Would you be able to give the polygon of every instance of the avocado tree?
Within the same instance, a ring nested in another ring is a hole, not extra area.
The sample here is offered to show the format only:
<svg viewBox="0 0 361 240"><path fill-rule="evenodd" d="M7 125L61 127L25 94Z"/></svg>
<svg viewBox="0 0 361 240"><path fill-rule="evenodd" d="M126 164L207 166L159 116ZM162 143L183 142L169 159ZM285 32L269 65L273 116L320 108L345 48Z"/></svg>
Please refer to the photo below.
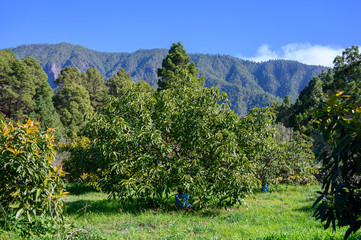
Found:
<svg viewBox="0 0 361 240"><path fill-rule="evenodd" d="M63 191L64 185L62 179L64 172L60 169L53 166L52 162L56 153L52 129L49 129L45 132L38 127L39 123L29 120L25 123L12 124L0 119L0 201L2 210L1 215L5 209L6 217L1 217L0 225L5 225L17 220L17 226L22 225L26 229L26 234L31 234L29 228L44 229L55 224L51 217L55 208L58 220L62 221L63 207L63 203L60 198L66 193Z"/></svg>
<svg viewBox="0 0 361 240"><path fill-rule="evenodd" d="M333 80L327 93L323 95L324 100L314 116L314 120L319 124L319 128L323 137L323 143L319 149L318 159L322 162L322 167L320 170L323 175L322 189L317 200L314 204L317 207L314 215L323 222L326 222L325 228L327 229L331 224L334 229L338 226L349 226L344 239L361 228L361 186L360 182L361 176L361 107L360 108L361 101L360 97L361 89L360 83L361 77L361 57L358 47L353 47L344 51L342 56L335 57L333 73L334 71ZM344 94L343 91L334 94L334 90L344 90L348 95Z"/></svg>
<svg viewBox="0 0 361 240"><path fill-rule="evenodd" d="M324 138L324 144L321 146L318 158L322 163L321 173L324 175L322 185L322 190L318 193L320 195L313 205L317 206L314 216L322 222L326 222L325 229L332 225L335 230L336 226L349 226L344 239L361 228L361 187L360 183L361 175L361 107L353 102L354 100L341 92L334 95L329 92L322 108L318 111L315 118L318 122Z"/></svg>
<svg viewBox="0 0 361 240"><path fill-rule="evenodd" d="M240 146L244 151L248 159L252 160L255 164L256 174L263 187L275 182L278 179L287 179L297 183L307 183L311 181L314 170L312 166L314 162L314 156L311 150L312 142L309 137L289 129L287 134L281 133L282 127L275 125L274 120L275 116L272 107L269 106L264 108L253 108L250 113L242 118L240 128L238 131L240 135Z"/></svg>
<svg viewBox="0 0 361 240"><path fill-rule="evenodd" d="M176 73L171 76L172 81L168 82L167 88L160 91L150 91L141 84L134 84L123 89L122 94L116 98L112 98L109 104L90 119L84 130L84 136L90 139L82 151L74 147L72 158L78 159L80 155L86 158L86 165L91 167L86 170L98 176L98 185L109 194L122 200L137 199L138 203L145 202L149 204L155 201L171 195L177 188L181 188L190 193L190 200L195 207L202 207L210 205L229 206L240 202L244 195L250 192L258 183L253 172L254 166L247 158L239 144L239 136L237 132L240 122L239 117L229 109L227 95L216 88L212 89L203 88L200 84L200 80L186 68L177 68Z"/></svg>

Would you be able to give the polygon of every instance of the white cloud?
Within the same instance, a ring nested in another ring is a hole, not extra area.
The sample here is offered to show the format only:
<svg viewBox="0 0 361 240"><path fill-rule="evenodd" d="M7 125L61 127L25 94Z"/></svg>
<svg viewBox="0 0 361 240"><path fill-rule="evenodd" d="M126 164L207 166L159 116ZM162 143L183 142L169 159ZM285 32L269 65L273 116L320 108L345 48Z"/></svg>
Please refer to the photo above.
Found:
<svg viewBox="0 0 361 240"><path fill-rule="evenodd" d="M281 49L277 51L271 49L269 45L263 44L258 48L256 57L245 58L245 59L254 61L259 62L276 59L280 59L293 60L312 65L320 65L329 67L333 67L333 61L336 56L342 54L343 48L336 48L328 46L314 45L307 43L292 43L281 47Z"/></svg>

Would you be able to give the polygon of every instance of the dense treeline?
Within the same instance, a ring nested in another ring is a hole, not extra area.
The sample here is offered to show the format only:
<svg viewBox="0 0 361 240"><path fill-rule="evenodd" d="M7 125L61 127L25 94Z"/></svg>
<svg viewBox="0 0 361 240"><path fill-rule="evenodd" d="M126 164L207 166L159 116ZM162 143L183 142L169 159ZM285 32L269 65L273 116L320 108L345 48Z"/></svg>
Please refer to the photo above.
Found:
<svg viewBox="0 0 361 240"><path fill-rule="evenodd" d="M314 76L320 74L322 70L327 68L319 66L309 66L295 61L279 60L275 60L259 63L239 59L234 57L222 55L190 54L190 60L195 63L199 71L199 76L205 76L205 87L212 87L218 86L220 90L226 92L231 103L231 109L240 115L246 115L253 107L263 107L267 106L269 102L274 101L281 102L283 98L288 94L294 102L300 92ZM166 56L167 50L163 49L139 50L133 53L106 53L94 51L81 46L76 46L66 43L54 44L23 45L13 49L16 56L21 59L31 56L39 60L40 64L49 77L48 82L54 89L56 84L54 82L62 69L67 66L76 67L82 72L86 72L88 68L93 67L97 69L104 78L111 78L123 67L135 82L143 80L147 82L151 87L158 88L158 82L157 69L161 67L162 61Z"/></svg>
<svg viewBox="0 0 361 240"><path fill-rule="evenodd" d="M354 46L354 47L346 49L341 56L336 57L334 61L334 68L322 72L319 76L314 76L307 86L303 89L294 104L292 104L291 99L286 96L282 104L278 108L277 122L282 122L285 126L310 134L317 134L317 126L313 119L313 113L320 105L322 98L322 93L332 92L335 93L342 91L352 96L352 98L356 104L361 104L361 76L360 57L358 47Z"/></svg>
<svg viewBox="0 0 361 240"><path fill-rule="evenodd" d="M80 131L86 123L85 116L91 114L96 111L104 105L109 95L118 96L124 87L134 83L129 74L124 69L120 69L113 77L105 81L102 75L96 69L91 67L82 73L75 67L66 67L62 69L58 77L55 81L56 84L55 95L53 90L49 85L47 81L47 76L41 67L38 61L31 57L20 60L9 50L0 51L0 112L8 119L22 122L27 119L30 118L41 123L43 130L47 127L56 128L56 138L68 137L74 132ZM150 92L152 89L145 81L139 81L137 85L144 85Z"/></svg>

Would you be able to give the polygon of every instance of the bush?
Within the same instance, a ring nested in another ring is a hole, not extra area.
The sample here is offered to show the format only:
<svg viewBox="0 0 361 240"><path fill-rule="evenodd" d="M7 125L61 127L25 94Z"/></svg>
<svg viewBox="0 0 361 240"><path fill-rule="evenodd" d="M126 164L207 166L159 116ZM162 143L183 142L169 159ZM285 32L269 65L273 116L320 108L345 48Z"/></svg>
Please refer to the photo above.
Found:
<svg viewBox="0 0 361 240"><path fill-rule="evenodd" d="M287 128L281 125L275 125L273 109L270 106L265 108L255 108L246 116L241 119L240 138L240 146L245 152L248 159L254 161L257 175L257 177L264 186L278 181L290 183L299 183L303 184L312 182L314 178L313 175L315 168L311 166L314 164L314 156L311 150L312 142L310 138L304 135Z"/></svg>
<svg viewBox="0 0 361 240"><path fill-rule="evenodd" d="M350 96L344 95L342 91L335 95L329 92L327 98L322 104L322 108L318 110L317 114L315 118L318 123L324 138L324 143L320 148L318 156L318 160L322 161L322 167L320 171L323 175L322 190L318 193L320 195L313 205L317 205L315 212L315 217L325 223L326 221L325 230L332 224L332 228L347 226L349 227L345 235L345 240L353 232L358 231L361 227L361 129L361 106L357 105Z"/></svg>
<svg viewBox="0 0 361 240"><path fill-rule="evenodd" d="M51 218L51 211L56 210L60 221L63 210L63 204L60 198L65 194L63 190L63 182L61 178L64 174L62 170L52 165L56 151L51 128L45 132L41 132L37 123L29 119L25 124L19 124L6 123L0 120L0 201L5 213L6 218L2 224L10 220L17 221L16 225L25 232L30 233L40 228L51 227L53 221ZM35 228L35 230L29 230L29 228Z"/></svg>

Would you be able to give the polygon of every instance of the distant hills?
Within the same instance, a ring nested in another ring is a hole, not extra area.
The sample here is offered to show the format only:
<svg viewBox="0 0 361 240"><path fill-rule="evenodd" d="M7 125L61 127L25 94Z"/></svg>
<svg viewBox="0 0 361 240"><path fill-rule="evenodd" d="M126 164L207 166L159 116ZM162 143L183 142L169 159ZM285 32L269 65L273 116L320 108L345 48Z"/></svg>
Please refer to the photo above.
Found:
<svg viewBox="0 0 361 240"><path fill-rule="evenodd" d="M242 115L247 113L252 108L258 106L265 106L271 101L280 101L288 94L294 101L300 92L316 74L318 76L325 67L307 65L295 61L285 60L271 60L266 62L258 63L240 59L226 55L188 54L199 70L200 76L205 76L206 80L205 85L208 87L217 86L222 90L227 92L232 103L232 107L237 113ZM48 81L51 87L55 87L54 81L62 69L66 66L76 66L79 70L84 71L90 67L96 67L105 78L111 78L120 68L124 68L131 76L134 81L144 80L152 86L157 87L157 70L160 66L167 53L168 49L159 49L141 50L131 53L111 53L94 51L79 45L74 45L67 43L62 43L58 44L42 44L22 45L15 48L11 49L19 59L31 56L38 60L43 69L48 74Z"/></svg>

